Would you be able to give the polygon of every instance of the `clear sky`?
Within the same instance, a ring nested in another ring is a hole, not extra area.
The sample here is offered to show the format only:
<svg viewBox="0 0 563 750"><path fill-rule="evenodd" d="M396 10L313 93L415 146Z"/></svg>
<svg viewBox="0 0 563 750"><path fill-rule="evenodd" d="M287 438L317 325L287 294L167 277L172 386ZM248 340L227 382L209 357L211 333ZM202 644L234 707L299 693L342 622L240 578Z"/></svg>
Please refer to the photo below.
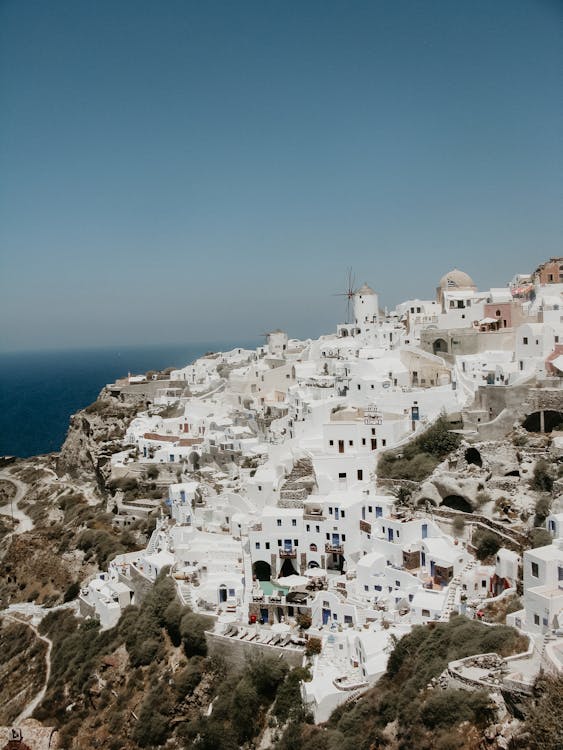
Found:
<svg viewBox="0 0 563 750"><path fill-rule="evenodd" d="M516 272L530 272L542 259L563 253L563 8L562 0L367 0L156 1L134 0L3 0L0 4L0 339L3 350L119 344L251 339L270 327L283 327L290 335L307 336L331 330L344 314L344 300L330 295L345 288L347 266L353 266L358 282L369 281L388 306L411 296L432 297L440 275L455 266L467 271L481 288L504 285Z"/></svg>

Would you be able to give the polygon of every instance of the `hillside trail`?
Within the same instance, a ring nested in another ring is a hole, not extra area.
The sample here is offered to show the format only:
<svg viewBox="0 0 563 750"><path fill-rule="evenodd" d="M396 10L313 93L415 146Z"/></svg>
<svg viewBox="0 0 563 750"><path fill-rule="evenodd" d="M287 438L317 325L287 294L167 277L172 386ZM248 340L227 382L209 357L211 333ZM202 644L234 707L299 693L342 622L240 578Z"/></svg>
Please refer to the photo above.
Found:
<svg viewBox="0 0 563 750"><path fill-rule="evenodd" d="M51 655L53 643L50 638L39 633L38 626L41 621L48 613L62 609L77 609L77 602L70 602L47 609L32 603L23 603L13 604L0 612L0 616L28 627L34 632L36 638L46 643L47 649L45 654L46 670L43 685L37 694L28 703L12 723L15 727L24 720L32 716L33 712L42 701L45 696L51 673Z"/></svg>
<svg viewBox="0 0 563 750"><path fill-rule="evenodd" d="M27 484L16 478L6 470L0 470L0 480L10 483L16 487L16 493L12 500L0 507L0 514L11 516L19 522L16 528L6 537L9 537L15 534L20 534L33 529L34 525L32 520L18 505L25 495L28 488Z"/></svg>

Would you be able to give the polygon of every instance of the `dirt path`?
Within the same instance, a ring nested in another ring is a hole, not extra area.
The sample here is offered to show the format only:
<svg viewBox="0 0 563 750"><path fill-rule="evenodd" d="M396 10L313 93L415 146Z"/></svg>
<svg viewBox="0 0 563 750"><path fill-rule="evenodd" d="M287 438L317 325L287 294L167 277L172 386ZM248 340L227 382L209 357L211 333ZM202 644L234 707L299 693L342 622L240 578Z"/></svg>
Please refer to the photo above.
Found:
<svg viewBox="0 0 563 750"><path fill-rule="evenodd" d="M34 711L44 698L50 678L51 670L51 661L52 641L47 637L39 633L37 626L46 614L55 610L62 609L76 609L76 602L70 602L50 609L45 609L41 606L30 603L23 603L10 605L7 609L0 611L0 617L4 617L14 622L25 625L34 631L35 637L47 644L47 649L45 654L46 670L43 687L35 696L24 708L12 723L16 726L25 719L31 717Z"/></svg>
<svg viewBox="0 0 563 750"><path fill-rule="evenodd" d="M35 709L41 702L45 695L51 672L51 659L52 641L48 638L40 634L36 626L24 619L10 614L3 613L3 616L16 623L23 624L32 629L37 639L42 641L47 644L47 649L45 654L46 670L44 682L43 686L34 698L27 704L19 715L12 722L14 726L18 726L23 720L31 717Z"/></svg>
<svg viewBox="0 0 563 750"><path fill-rule="evenodd" d="M32 519L22 510L18 506L19 502L23 499L27 491L27 485L14 477L7 471L0 471L0 479L12 484L16 487L16 493L11 501L0 507L0 514L11 516L19 522L14 530L6 538L14 534L20 534L33 529L34 525Z"/></svg>

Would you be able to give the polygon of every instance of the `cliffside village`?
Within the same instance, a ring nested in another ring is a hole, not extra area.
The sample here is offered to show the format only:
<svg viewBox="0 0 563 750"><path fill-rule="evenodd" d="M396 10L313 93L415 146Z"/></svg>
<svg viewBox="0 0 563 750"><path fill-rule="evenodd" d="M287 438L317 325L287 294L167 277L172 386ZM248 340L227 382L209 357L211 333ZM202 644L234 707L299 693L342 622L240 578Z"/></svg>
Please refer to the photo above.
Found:
<svg viewBox="0 0 563 750"><path fill-rule="evenodd" d="M534 451L518 450L509 440L501 451L498 441L515 429L549 433L563 422L563 258L553 258L530 274L518 274L504 287L479 291L468 274L454 268L440 279L434 300L405 300L393 310L381 312L377 293L367 284L350 291L351 315L331 333L314 340L294 340L278 329L267 334L264 346L208 355L158 381L135 375L107 387L113 395L142 394L147 406L129 425L122 451L111 456L111 477L117 481L151 472L167 489L165 514L158 500L130 499L118 492L115 523L125 527L156 510L159 519L145 550L115 557L107 570L82 589L80 604L83 614L98 617L103 627L115 625L124 607L139 600L161 571L169 566L181 602L216 619L207 635L209 649L235 661L262 650L301 665L307 641L318 638L320 651L313 659L312 680L302 683L302 696L318 722L326 720L333 709L368 688L383 674L393 642L417 624L448 620L452 612L480 618L482 605L522 592L523 608L506 619L530 637L529 653L502 664L502 676L526 690L540 669L563 670L563 506L556 497L545 523L553 543L521 553L521 539L532 524L533 506L522 480L534 470ZM377 478L377 463L384 452L404 446L428 429L442 413L461 440L460 446L422 483ZM471 540L477 530L492 529L505 543L496 553L494 566L479 563ZM503 514L493 500L510 495L513 511ZM563 456L563 439L554 431L550 450ZM477 496L486 486L489 501L478 507ZM463 665L456 665L451 674L463 680Z"/></svg>

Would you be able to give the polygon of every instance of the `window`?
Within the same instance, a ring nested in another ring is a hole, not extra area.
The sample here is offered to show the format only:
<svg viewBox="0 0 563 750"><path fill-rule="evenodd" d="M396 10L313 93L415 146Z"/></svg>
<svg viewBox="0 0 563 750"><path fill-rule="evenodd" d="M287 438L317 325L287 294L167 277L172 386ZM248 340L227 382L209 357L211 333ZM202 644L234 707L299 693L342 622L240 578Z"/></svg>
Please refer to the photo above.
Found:
<svg viewBox="0 0 563 750"><path fill-rule="evenodd" d="M353 446L353 440L349 440L349 446Z"/></svg>
<svg viewBox="0 0 563 750"><path fill-rule="evenodd" d="M306 524L306 531L309 532L310 532L310 524Z"/></svg>
<svg viewBox="0 0 563 750"><path fill-rule="evenodd" d="M366 439L364 438L362 438L362 446L365 446L366 444Z"/></svg>
<svg viewBox="0 0 563 750"><path fill-rule="evenodd" d="M333 508L329 506L328 510L331 515L333 514Z"/></svg>
<svg viewBox="0 0 563 750"><path fill-rule="evenodd" d="M364 480L363 479L363 471L362 469L358 469L357 472L357 479L360 481Z"/></svg>
<svg viewBox="0 0 563 750"><path fill-rule="evenodd" d="M357 384L357 389L360 390L361 390L361 385L359 384Z"/></svg>
<svg viewBox="0 0 563 750"><path fill-rule="evenodd" d="M332 446L334 445L334 440L329 440L329 445Z"/></svg>
<svg viewBox="0 0 563 750"><path fill-rule="evenodd" d="M320 527L321 526L317 525L315 527L316 532L319 533L320 531Z"/></svg>
<svg viewBox="0 0 563 750"><path fill-rule="evenodd" d="M425 617L429 618L430 616L430 611L427 609L422 609L421 613L422 617Z"/></svg>
<svg viewBox="0 0 563 750"><path fill-rule="evenodd" d="M258 485L258 490L261 491L262 491L262 486L260 485Z"/></svg>
<svg viewBox="0 0 563 750"><path fill-rule="evenodd" d="M368 592L369 591L369 587L368 585L364 585L364 591Z"/></svg>
<svg viewBox="0 0 563 750"><path fill-rule="evenodd" d="M255 547L258 551L260 548L260 542L256 542L255 545Z"/></svg>
<svg viewBox="0 0 563 750"><path fill-rule="evenodd" d="M347 475L346 472L340 472L338 475L339 479L345 479Z"/></svg>
<svg viewBox="0 0 563 750"><path fill-rule="evenodd" d="M345 518L345 512L343 509L341 512L341 517L344 518Z"/></svg>
<svg viewBox="0 0 563 750"><path fill-rule="evenodd" d="M229 597L234 598L235 596L235 589L229 587L228 592Z"/></svg>
<svg viewBox="0 0 563 750"><path fill-rule="evenodd" d="M532 562L531 565L531 575L536 578L539 577L539 567L537 563Z"/></svg>
<svg viewBox="0 0 563 750"><path fill-rule="evenodd" d="M346 540L346 536L347 535L343 534L341 535L342 541L343 542L347 541Z"/></svg>
<svg viewBox="0 0 563 750"><path fill-rule="evenodd" d="M372 428L371 431L371 435L374 436L375 436L376 432L375 428Z"/></svg>
<svg viewBox="0 0 563 750"><path fill-rule="evenodd" d="M281 519L277 519L277 526L280 527L282 526L282 522Z"/></svg>
<svg viewBox="0 0 563 750"><path fill-rule="evenodd" d="M294 547L297 547L298 545L298 539L294 539Z"/></svg>
<svg viewBox="0 0 563 750"><path fill-rule="evenodd" d="M374 585L374 590L379 591L381 591L382 590L382 586L380 585Z"/></svg>
<svg viewBox="0 0 563 750"><path fill-rule="evenodd" d="M526 345L528 344L528 337L523 337L523 344Z"/></svg>
<svg viewBox="0 0 563 750"><path fill-rule="evenodd" d="M278 547L281 547L282 546L282 542L281 539L276 540L278 541Z"/></svg>
<svg viewBox="0 0 563 750"><path fill-rule="evenodd" d="M382 446L386 446L386 439L382 439Z"/></svg>
<svg viewBox="0 0 563 750"><path fill-rule="evenodd" d="M297 524L297 523L296 519L292 519L292 525L294 528Z"/></svg>
<svg viewBox="0 0 563 750"><path fill-rule="evenodd" d="M266 542L265 545L265 549L268 550L270 549L270 542Z"/></svg>
<svg viewBox="0 0 563 750"><path fill-rule="evenodd" d="M534 624L539 626L540 622L540 620L539 615L535 614L534 615Z"/></svg>

